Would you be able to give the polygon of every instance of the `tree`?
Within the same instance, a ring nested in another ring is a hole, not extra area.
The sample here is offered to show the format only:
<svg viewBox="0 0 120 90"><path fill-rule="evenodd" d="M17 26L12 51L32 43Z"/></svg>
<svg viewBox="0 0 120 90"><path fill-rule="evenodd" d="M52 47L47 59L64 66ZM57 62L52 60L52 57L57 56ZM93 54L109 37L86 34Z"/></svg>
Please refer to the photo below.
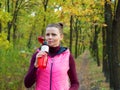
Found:
<svg viewBox="0 0 120 90"><path fill-rule="evenodd" d="M114 69L113 67L114 80L114 83L113 84L114 90L120 90L120 0L118 0L118 2L115 15L113 22L112 35L112 61Z"/></svg>
<svg viewBox="0 0 120 90"><path fill-rule="evenodd" d="M79 27L78 26L79 22L77 17L74 19L76 19L75 24L75 37L76 35L75 42L75 58L77 58L78 54L78 46L79 44L78 43L79 39L78 41L79 35L78 29Z"/></svg>
<svg viewBox="0 0 120 90"><path fill-rule="evenodd" d="M0 34L2 31L2 24L0 20ZM1 8L1 2L0 4L0 10Z"/></svg>
<svg viewBox="0 0 120 90"><path fill-rule="evenodd" d="M49 0L43 0L43 4L45 15L44 13L43 23L43 27L41 35L45 35L44 34L45 29L44 31L46 24L46 15L48 3Z"/></svg>
<svg viewBox="0 0 120 90"><path fill-rule="evenodd" d="M23 1L22 0L18 0L14 1L7 0L7 7L6 5L7 9L7 12L12 14L12 20L8 22L8 33L7 40L10 41L11 39L11 29L13 25L13 42L15 46L16 39L17 25L17 23L18 13L21 7Z"/></svg>
<svg viewBox="0 0 120 90"><path fill-rule="evenodd" d="M12 25L10 20L8 23L8 31L7 40L10 41L11 29ZM8 14L10 11L10 2L11 1L7 0L7 7L6 5L7 9Z"/></svg>
<svg viewBox="0 0 120 90"><path fill-rule="evenodd" d="M112 12L111 3L110 5L109 1L105 0L105 8L104 15L106 27L103 29L103 36L104 34L103 39L103 70L105 75L107 79L107 82L109 79L111 84L109 85L112 87L111 85L112 85L112 76L113 78L112 74L112 70L111 72L112 68L112 46L111 48L112 44Z"/></svg>
<svg viewBox="0 0 120 90"><path fill-rule="evenodd" d="M70 44L69 45L71 46L69 46L71 53L72 51L72 45L73 35L72 37L73 29L73 16L71 14L70 21Z"/></svg>

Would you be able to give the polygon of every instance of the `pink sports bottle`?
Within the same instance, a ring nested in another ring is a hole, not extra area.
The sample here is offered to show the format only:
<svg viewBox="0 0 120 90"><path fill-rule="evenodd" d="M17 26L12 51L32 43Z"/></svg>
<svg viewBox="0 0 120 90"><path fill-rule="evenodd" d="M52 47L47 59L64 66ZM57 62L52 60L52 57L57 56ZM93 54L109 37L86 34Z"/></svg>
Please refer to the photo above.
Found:
<svg viewBox="0 0 120 90"><path fill-rule="evenodd" d="M36 58L38 59L38 67L43 69L46 68L48 59L49 46L48 46L46 41L42 38L40 36L38 39L41 44L42 42L41 50L39 51L44 51L46 53L41 57ZM42 40L43 39L43 42Z"/></svg>

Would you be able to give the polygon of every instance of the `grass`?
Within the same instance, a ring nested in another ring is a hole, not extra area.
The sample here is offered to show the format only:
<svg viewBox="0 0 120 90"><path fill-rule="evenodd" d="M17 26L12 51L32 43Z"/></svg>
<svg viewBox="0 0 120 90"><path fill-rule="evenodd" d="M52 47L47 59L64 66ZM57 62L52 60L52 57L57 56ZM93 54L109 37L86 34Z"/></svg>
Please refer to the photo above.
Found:
<svg viewBox="0 0 120 90"><path fill-rule="evenodd" d="M90 83L89 87L90 85L90 90L110 90L109 85L110 84L106 82L106 78L105 78L103 73L102 70L102 66L98 67L96 62L94 61L90 55L90 54L86 56L84 54L80 55L76 60L76 63L78 75L79 75L81 66L81 63L84 57L88 57L89 61L88 59L89 62L88 67L88 72L89 70L88 74L87 74L86 74L85 78L86 77L90 80L84 82L87 82L85 83L89 82ZM86 75L90 75L88 76Z"/></svg>
<svg viewBox="0 0 120 90"><path fill-rule="evenodd" d="M103 73L102 70L102 66L98 67L95 61L91 61L90 64L90 71L91 85L91 89L93 89L97 87L100 88L97 90L110 90L109 85L110 84L106 82L106 78L105 78Z"/></svg>

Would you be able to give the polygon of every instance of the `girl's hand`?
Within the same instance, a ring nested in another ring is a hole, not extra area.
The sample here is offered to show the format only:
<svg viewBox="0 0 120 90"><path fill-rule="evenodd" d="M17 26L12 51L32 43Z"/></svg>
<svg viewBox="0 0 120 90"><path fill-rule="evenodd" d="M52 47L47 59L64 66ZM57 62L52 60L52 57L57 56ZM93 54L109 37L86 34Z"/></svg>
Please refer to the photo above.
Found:
<svg viewBox="0 0 120 90"><path fill-rule="evenodd" d="M37 69L38 67L38 57L41 57L46 54L44 51L39 51L36 55L36 59L34 65Z"/></svg>

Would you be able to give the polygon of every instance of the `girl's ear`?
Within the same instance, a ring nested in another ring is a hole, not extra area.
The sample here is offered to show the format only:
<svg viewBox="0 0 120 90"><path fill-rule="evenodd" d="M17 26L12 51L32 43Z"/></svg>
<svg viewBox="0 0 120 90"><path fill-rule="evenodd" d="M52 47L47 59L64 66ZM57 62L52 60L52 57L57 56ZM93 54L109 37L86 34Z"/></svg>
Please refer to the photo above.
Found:
<svg viewBox="0 0 120 90"><path fill-rule="evenodd" d="M64 35L63 34L60 35L61 39L61 41L64 37Z"/></svg>

